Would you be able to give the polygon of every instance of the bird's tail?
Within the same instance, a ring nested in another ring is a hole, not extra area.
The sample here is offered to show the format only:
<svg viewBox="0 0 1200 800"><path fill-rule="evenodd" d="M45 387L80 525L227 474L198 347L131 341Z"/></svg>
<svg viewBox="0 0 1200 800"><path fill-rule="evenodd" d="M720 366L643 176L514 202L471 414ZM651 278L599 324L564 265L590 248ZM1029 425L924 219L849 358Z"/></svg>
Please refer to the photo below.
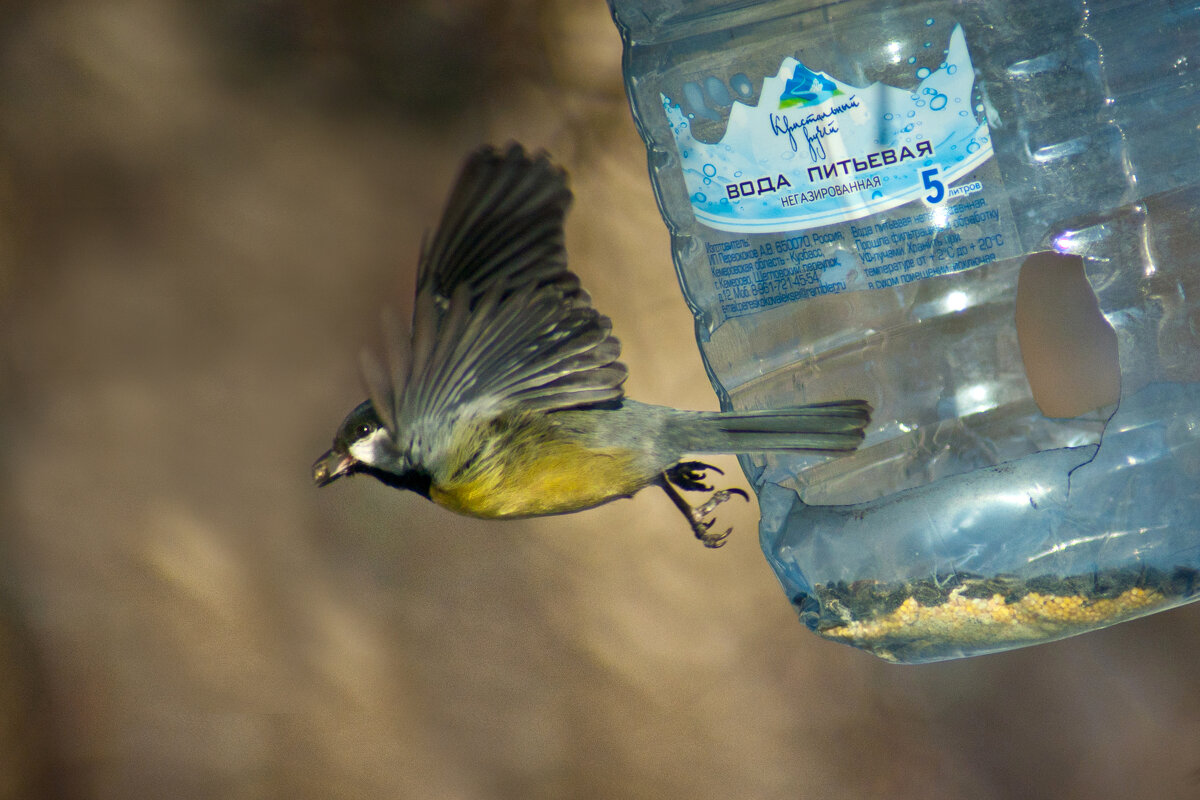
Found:
<svg viewBox="0 0 1200 800"><path fill-rule="evenodd" d="M695 412L672 419L671 439L678 444L683 452L699 454L732 453L737 454L795 450L850 451L858 447L864 436L863 429L869 423L871 407L863 400L847 400L788 408L738 412Z"/></svg>

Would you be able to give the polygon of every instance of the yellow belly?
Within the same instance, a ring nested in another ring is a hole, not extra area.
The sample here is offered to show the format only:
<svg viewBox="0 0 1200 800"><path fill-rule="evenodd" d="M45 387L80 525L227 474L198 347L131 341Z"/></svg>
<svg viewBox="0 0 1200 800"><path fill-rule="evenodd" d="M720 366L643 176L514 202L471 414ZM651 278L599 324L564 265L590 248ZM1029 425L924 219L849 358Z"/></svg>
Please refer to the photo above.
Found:
<svg viewBox="0 0 1200 800"><path fill-rule="evenodd" d="M494 462L475 470L458 481L431 486L430 499L455 512L483 518L508 518L547 515L582 510L616 498L629 496L646 485L655 476L642 474L637 467L637 454L628 450L589 450L569 442L543 442L533 454L519 455L502 463Z"/></svg>

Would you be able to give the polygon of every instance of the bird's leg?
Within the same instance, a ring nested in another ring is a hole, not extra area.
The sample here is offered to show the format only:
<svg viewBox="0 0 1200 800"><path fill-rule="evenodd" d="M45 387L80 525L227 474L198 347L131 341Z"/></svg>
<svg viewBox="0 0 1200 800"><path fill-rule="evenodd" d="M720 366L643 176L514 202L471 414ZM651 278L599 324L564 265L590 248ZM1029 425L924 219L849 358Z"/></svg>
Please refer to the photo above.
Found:
<svg viewBox="0 0 1200 800"><path fill-rule="evenodd" d="M715 467L698 462L681 462L661 474L659 484L689 522L695 535L706 547L715 548L723 545L732 528L718 534L709 531L716 520L706 519L718 506L737 494L748 501L748 496L743 490L736 488L717 491L705 502L699 506L691 506L676 489L676 486L685 491L712 491L713 487L702 482L706 475L706 471L711 469L719 474L724 473Z"/></svg>

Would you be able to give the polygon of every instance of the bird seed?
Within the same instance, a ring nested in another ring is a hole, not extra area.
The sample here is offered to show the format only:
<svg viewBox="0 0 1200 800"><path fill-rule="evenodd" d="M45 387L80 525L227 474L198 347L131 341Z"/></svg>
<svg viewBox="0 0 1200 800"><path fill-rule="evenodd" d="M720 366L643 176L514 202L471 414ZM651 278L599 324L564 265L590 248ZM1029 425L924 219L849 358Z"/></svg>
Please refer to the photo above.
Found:
<svg viewBox="0 0 1200 800"><path fill-rule="evenodd" d="M863 648L889 661L916 662L987 652L1061 638L1123 621L1187 599L1200 591L1200 571L1182 565L1170 570L1148 567L1114 569L1067 577L1045 574L1026 579L1013 575L984 576L959 572L903 582L864 580L815 585L817 604L802 594L793 599L806 623L823 637Z"/></svg>

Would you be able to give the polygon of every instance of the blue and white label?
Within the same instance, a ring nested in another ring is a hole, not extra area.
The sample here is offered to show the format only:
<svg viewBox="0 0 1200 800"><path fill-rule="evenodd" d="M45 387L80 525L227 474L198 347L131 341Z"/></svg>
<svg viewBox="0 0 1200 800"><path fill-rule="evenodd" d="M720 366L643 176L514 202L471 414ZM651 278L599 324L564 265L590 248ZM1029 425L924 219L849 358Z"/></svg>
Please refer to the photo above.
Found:
<svg viewBox="0 0 1200 800"><path fill-rule="evenodd" d="M918 199L934 205L947 199L947 187L993 157L989 130L981 108L972 108L973 70L961 27L953 29L945 62L911 91L877 83L860 90L787 57L776 76L765 79L757 107L733 102L725 135L716 145L696 140L680 107L664 96L664 108L682 159L683 174L696 218L709 227L728 232L796 231L859 219Z"/></svg>
<svg viewBox="0 0 1200 800"><path fill-rule="evenodd" d="M816 296L856 290L891 288L936 276L967 270L1018 254L1019 246L996 161L982 99L974 99L974 72L961 25L954 26L940 66L915 70L915 88L903 89L877 83L859 89L786 57L775 77L766 77L756 106L733 100L722 139L711 145L693 137L690 117L665 95L660 98L679 152L683 178L696 220L713 232L702 236L721 314L730 318Z"/></svg>

